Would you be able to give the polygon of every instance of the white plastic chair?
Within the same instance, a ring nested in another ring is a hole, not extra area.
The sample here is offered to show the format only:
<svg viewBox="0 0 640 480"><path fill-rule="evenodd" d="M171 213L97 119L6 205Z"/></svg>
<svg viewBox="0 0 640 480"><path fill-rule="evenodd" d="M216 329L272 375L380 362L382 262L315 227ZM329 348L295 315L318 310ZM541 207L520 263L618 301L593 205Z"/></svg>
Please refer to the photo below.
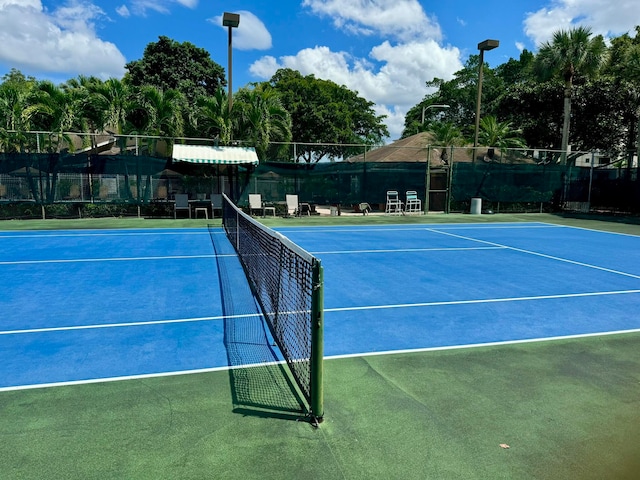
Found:
<svg viewBox="0 0 640 480"><path fill-rule="evenodd" d="M261 210L263 218L266 214L266 211L270 211L274 217L276 216L275 207L271 206L265 206L263 202L260 194L249 194L249 205L250 215L253 215L254 210Z"/></svg>
<svg viewBox="0 0 640 480"><path fill-rule="evenodd" d="M288 216L300 216L303 212L310 216L310 205L307 203L299 203L299 199L298 195L288 194L286 195L287 211Z"/></svg>
<svg viewBox="0 0 640 480"><path fill-rule="evenodd" d="M408 214L411 213L418 213L418 214L422 213L421 200L419 199L416 191L407 191L406 194L405 212Z"/></svg>
<svg viewBox="0 0 640 480"><path fill-rule="evenodd" d="M387 191L386 198L385 214L390 214L403 215L403 203L400 199L397 191Z"/></svg>

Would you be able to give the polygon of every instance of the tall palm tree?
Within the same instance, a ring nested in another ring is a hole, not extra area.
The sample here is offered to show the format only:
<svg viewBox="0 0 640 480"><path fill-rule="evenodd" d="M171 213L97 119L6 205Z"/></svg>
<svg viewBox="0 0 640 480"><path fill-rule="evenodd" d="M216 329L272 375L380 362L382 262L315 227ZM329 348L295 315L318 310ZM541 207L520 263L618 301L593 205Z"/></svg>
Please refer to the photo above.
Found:
<svg viewBox="0 0 640 480"><path fill-rule="evenodd" d="M291 140L292 132L291 116L284 107L278 91L269 87L264 88L261 84L251 88L243 88L238 92L233 102L236 108L234 121L235 133L233 137L249 141L256 149L259 158L264 159L271 142L287 142Z"/></svg>
<svg viewBox="0 0 640 480"><path fill-rule="evenodd" d="M564 82L564 114L561 146L563 163L566 163L566 154L568 147L570 127L571 103L574 79L578 75L590 76L595 74L603 64L605 58L606 46L602 36L593 37L589 27L577 27L569 30L560 30L555 32L551 41L542 44L536 57L536 67L538 74L542 79L561 78Z"/></svg>
<svg viewBox="0 0 640 480"><path fill-rule="evenodd" d="M184 100L183 96L179 91L171 89L164 91L154 86L142 86L139 99L139 105L146 111L145 133L152 136L175 137L181 136L183 132L183 122L182 109Z"/></svg>
<svg viewBox="0 0 640 480"><path fill-rule="evenodd" d="M0 117L3 121L0 125L0 143L6 152L15 151L22 151L26 140L25 132L29 129L24 113L30 93L30 84L25 83L5 82L0 85Z"/></svg>
<svg viewBox="0 0 640 480"><path fill-rule="evenodd" d="M48 141L48 149L58 152L64 141L71 150L74 146L68 132L72 130L87 131L86 121L82 115L82 110L85 99L85 92L78 90L67 91L55 85L49 81L41 81L33 89L29 104L24 111L24 115L31 123L32 128L49 132Z"/></svg>
<svg viewBox="0 0 640 480"><path fill-rule="evenodd" d="M231 135L232 131L230 121L227 96L226 92L223 88L219 88L213 96L205 97L201 97L197 103L198 107L194 123L199 136L204 137L218 138L222 143L229 143L231 139Z"/></svg>
<svg viewBox="0 0 640 480"><path fill-rule="evenodd" d="M149 143L149 149L151 153L155 153L158 137L162 137L168 141L172 137L179 137L183 135L184 128L183 115L184 97L179 91L171 89L164 91L154 86L148 85L142 87L139 92L137 102L138 109L143 112L144 118L142 128L144 134L153 137Z"/></svg>
<svg viewBox="0 0 640 480"><path fill-rule="evenodd" d="M101 113L98 130L112 129L117 134L121 135L125 133L125 127L128 115L134 107L131 91L128 85L120 79L110 78L104 82L95 84L90 86L91 100L95 107Z"/></svg>

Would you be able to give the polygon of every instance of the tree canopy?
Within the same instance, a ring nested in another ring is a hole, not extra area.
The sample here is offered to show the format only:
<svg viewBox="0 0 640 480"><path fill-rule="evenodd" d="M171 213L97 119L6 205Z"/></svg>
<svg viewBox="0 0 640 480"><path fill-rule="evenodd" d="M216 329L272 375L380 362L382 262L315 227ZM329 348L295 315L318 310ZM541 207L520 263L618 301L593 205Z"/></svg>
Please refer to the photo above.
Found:
<svg viewBox="0 0 640 480"><path fill-rule="evenodd" d="M627 34L611 39L608 46L600 36L593 36L589 28L580 27L565 31L559 31L535 53L524 50L518 59L512 59L494 68L484 65L481 117L494 116L497 123L510 123L513 130L520 130L523 141L531 147L563 150L570 145L572 150L588 150L597 149L616 158L624 158L633 152L640 153L640 27L636 27L635 38ZM452 80L435 79L426 85L434 90L408 111L403 138L425 129L434 121L451 122L470 139L474 127L478 72L477 56L471 55L462 70L456 72ZM452 107L446 110L429 109L423 126L420 118L424 107L434 104L446 104Z"/></svg>
<svg viewBox="0 0 640 480"><path fill-rule="evenodd" d="M148 44L141 59L129 62L125 67L128 72L126 78L131 85L136 87L151 85L163 90L176 90L182 93L190 104L194 104L197 98L203 96L213 96L218 89L226 85L224 69L210 58L210 54L206 50L199 48L188 42L180 43L165 36L160 36L158 42L152 42Z"/></svg>
<svg viewBox="0 0 640 480"><path fill-rule="evenodd" d="M292 125L291 130L293 141L303 143L297 150L295 161L302 160L307 163L317 162L326 157L332 159L344 156L346 151L342 145L357 144L380 144L389 133L383 122L385 116L376 115L373 103L359 96L357 92L352 91L329 80L318 79L313 75L304 76L299 72L289 69L282 69L277 71L268 84L280 93L284 108L290 113Z"/></svg>

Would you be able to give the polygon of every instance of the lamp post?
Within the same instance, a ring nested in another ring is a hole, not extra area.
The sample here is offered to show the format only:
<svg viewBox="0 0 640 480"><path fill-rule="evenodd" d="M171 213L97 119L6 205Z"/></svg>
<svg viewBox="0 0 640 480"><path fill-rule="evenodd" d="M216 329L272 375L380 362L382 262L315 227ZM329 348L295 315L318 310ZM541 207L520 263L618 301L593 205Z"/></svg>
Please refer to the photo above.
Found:
<svg viewBox="0 0 640 480"><path fill-rule="evenodd" d="M424 124L425 120L425 114L426 110L428 110L432 108L441 108L446 109L450 108L450 105L444 104L433 104L431 105L423 106L422 111L421 124Z"/></svg>
<svg viewBox="0 0 640 480"><path fill-rule="evenodd" d="M224 12L223 16L223 20L222 25L228 27L228 109L230 115L232 106L232 29L239 27L240 16L239 14Z"/></svg>
<svg viewBox="0 0 640 480"><path fill-rule="evenodd" d="M473 161L475 162L476 158L476 148L478 143L478 139L480 116L480 112L482 88L483 74L484 52L499 47L499 41L488 39L479 43L477 47L480 52L478 79L477 99L476 106L475 126L474 149L473 151L474 155Z"/></svg>

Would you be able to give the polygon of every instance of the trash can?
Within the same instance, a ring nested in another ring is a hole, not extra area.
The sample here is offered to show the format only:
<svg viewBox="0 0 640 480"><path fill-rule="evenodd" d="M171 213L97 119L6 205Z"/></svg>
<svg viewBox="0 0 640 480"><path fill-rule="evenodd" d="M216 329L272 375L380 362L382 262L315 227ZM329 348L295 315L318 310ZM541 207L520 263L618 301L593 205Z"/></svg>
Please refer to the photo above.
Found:
<svg viewBox="0 0 640 480"><path fill-rule="evenodd" d="M330 206L330 216L338 216L338 210L337 206Z"/></svg>
<svg viewBox="0 0 640 480"><path fill-rule="evenodd" d="M471 206L470 213L473 215L480 215L482 210L482 199L480 198L475 197L471 199Z"/></svg>

